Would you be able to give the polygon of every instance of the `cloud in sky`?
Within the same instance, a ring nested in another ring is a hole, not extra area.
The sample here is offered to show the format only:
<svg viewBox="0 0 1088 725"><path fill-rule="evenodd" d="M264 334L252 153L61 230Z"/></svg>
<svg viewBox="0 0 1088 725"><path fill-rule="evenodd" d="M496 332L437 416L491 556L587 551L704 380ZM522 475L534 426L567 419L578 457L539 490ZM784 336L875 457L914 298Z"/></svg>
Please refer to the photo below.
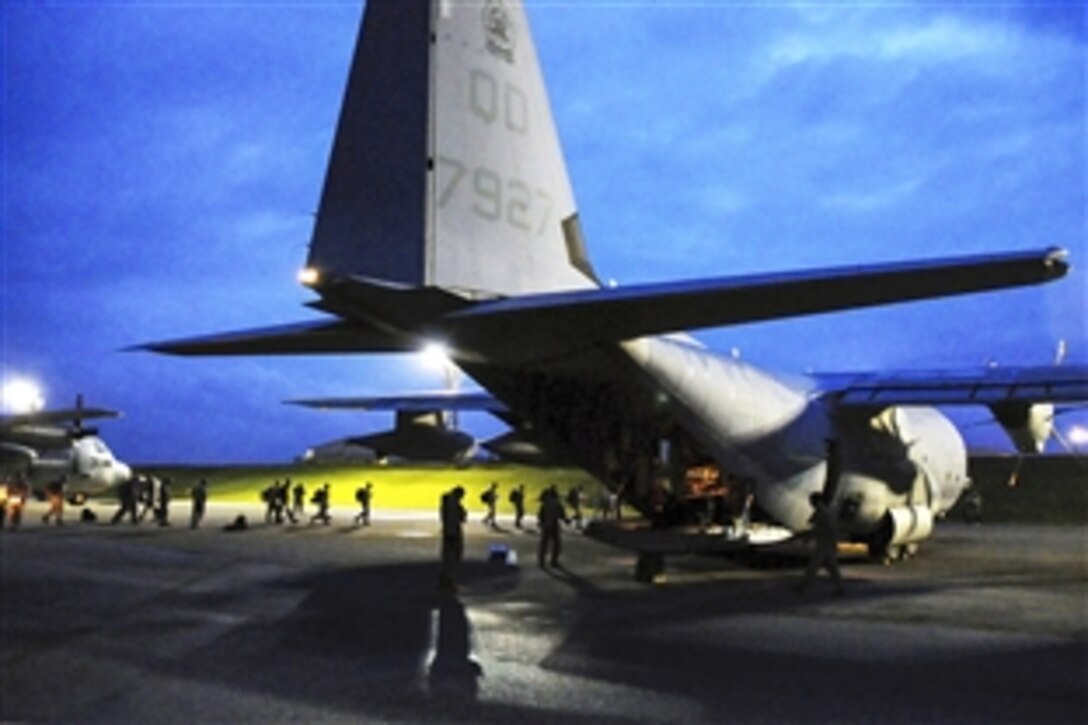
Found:
<svg viewBox="0 0 1088 725"><path fill-rule="evenodd" d="M710 331L699 335L723 351L738 345L747 359L785 370L973 365L990 358L1012 363L1047 362L1058 339L1068 338L1071 358L1088 360L1085 315L1085 44L1083 4L1025 4L528 2L531 20L595 266L623 283L1060 245L1070 248L1077 268L1070 278L1049 287ZM293 274L303 261L361 10L356 3L162 2L4 4L3 251L0 257L0 365L4 373L35 374L58 405L82 391L92 403L122 407L127 417L106 429L119 454L135 460L284 460L317 441L387 426L387 416L321 415L280 406L282 399L437 387L437 375L403 358L183 360L116 351L138 342L307 318Z"/></svg>

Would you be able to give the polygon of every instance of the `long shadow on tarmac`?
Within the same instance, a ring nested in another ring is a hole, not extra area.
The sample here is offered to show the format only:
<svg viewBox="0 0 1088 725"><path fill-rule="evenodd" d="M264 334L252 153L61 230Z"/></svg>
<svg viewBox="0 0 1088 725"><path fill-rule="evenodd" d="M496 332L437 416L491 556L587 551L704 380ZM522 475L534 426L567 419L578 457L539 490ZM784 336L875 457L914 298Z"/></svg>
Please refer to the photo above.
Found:
<svg viewBox="0 0 1088 725"><path fill-rule="evenodd" d="M267 694L271 701L290 701L354 717L457 721L504 721L524 718L524 708L476 701L479 679L487 676L471 655L473 634L459 595L437 591L437 564L410 564L335 570L278 581L275 589L303 589L308 595L291 613L273 622L246 624L186 659L190 664L168 673L175 677L203 679L231 689ZM464 563L460 578L462 589L499 595L517 585L519 570L490 563ZM535 709L532 717L572 719L570 712L550 713ZM203 663L197 671L192 666L193 660ZM598 716L585 721L603 722Z"/></svg>
<svg viewBox="0 0 1088 725"><path fill-rule="evenodd" d="M688 698L702 704L707 718L747 721L873 721L896 722L939 721L1077 721L1085 712L1084 678L1088 675L1088 650L1082 640L1025 643L1022 647L973 647L968 633L952 647L939 626L851 621L849 606L886 601L893 608L897 599L949 589L946 584L878 584L847 575L848 597L833 600L825 577L806 597L794 594L797 574L758 580L743 579L647 588L639 591L603 591L588 585L570 570L551 575L572 585L580 596L578 616L565 641L542 662L543 667L564 674L620 684L647 693ZM763 641L743 634L748 623L783 628ZM890 634L889 649L883 650L879 632ZM872 628L860 637L850 630L869 624ZM814 615L810 608L831 609ZM836 613L840 600L846 608Z"/></svg>

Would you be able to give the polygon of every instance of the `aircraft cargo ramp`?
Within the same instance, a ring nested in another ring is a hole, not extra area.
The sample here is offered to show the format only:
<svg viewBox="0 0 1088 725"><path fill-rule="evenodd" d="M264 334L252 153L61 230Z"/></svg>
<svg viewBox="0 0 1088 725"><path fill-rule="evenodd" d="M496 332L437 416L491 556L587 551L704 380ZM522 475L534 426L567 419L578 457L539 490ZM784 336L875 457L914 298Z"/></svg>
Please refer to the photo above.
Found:
<svg viewBox="0 0 1088 725"><path fill-rule="evenodd" d="M704 554L730 555L750 553L757 550L765 554L792 557L807 556L806 550L790 531L781 527L755 523L742 529L732 527L687 525L663 527L655 527L651 521L644 519L594 520L587 525L584 531L585 535L598 541L639 554L634 577L640 581L652 582L663 574L665 556Z"/></svg>

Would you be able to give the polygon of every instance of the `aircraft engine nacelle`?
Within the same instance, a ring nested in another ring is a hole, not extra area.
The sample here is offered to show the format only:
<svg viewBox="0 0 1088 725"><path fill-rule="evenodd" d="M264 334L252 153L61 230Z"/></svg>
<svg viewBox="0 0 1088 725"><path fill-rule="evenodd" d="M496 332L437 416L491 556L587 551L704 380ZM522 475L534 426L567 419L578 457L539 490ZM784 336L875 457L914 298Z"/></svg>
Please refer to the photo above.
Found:
<svg viewBox="0 0 1088 725"><path fill-rule="evenodd" d="M475 446L475 439L470 435L461 431L429 425L417 424L404 426L374 434L351 438L351 442L357 445L372 449L379 458L394 457L410 460L433 461L459 461L471 456Z"/></svg>
<svg viewBox="0 0 1088 725"><path fill-rule="evenodd" d="M935 519L932 509L926 506L918 505L908 505L889 508L887 512L888 522L890 529L890 539L887 546L898 546L915 543L929 537L932 533Z"/></svg>
<svg viewBox="0 0 1088 725"><path fill-rule="evenodd" d="M1018 451L1025 454L1034 454L1041 453L1053 431L1054 405L1049 403L1028 404L1024 403L1007 403L990 406L992 412Z"/></svg>
<svg viewBox="0 0 1088 725"><path fill-rule="evenodd" d="M924 407L897 407L887 409L870 419L864 427L856 425L846 431L847 451L837 492L843 535L868 544L872 555L888 560L909 556L919 542L932 535L935 520L953 505L968 484L965 444L951 422L936 409Z"/></svg>
<svg viewBox="0 0 1088 725"><path fill-rule="evenodd" d="M890 509L901 504L903 496L891 488L883 478L855 471L843 473L839 480L837 496L844 533L867 534L878 530L884 521Z"/></svg>

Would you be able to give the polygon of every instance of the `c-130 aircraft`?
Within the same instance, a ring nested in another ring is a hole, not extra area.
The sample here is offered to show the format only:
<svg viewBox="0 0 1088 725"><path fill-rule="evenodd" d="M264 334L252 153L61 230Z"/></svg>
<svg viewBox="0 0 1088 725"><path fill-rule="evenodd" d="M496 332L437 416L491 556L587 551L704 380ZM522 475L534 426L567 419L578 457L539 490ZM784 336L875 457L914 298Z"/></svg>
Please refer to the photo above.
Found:
<svg viewBox="0 0 1088 725"><path fill-rule="evenodd" d="M664 473L678 491L687 469L710 464L751 483L759 508L780 527L797 534L810 527L810 494L825 490L844 513L843 534L883 556L917 545L969 484L965 443L952 422L932 405L988 406L1021 450L1039 450L1049 434L1049 405L1088 398L1088 376L1083 366L986 369L962 372L892 372L807 376L801 384L708 349L682 331L1050 282L1067 274L1067 254L1057 249L615 287L601 285L590 262L524 8L515 0L464 3L424 0L368 0L353 60L302 281L319 296L310 306L329 315L325 320L150 344L149 350L182 355L222 355L409 352L441 340L453 362L488 392L465 395L513 422L559 459L575 461L646 513L652 508L651 489Z"/></svg>

